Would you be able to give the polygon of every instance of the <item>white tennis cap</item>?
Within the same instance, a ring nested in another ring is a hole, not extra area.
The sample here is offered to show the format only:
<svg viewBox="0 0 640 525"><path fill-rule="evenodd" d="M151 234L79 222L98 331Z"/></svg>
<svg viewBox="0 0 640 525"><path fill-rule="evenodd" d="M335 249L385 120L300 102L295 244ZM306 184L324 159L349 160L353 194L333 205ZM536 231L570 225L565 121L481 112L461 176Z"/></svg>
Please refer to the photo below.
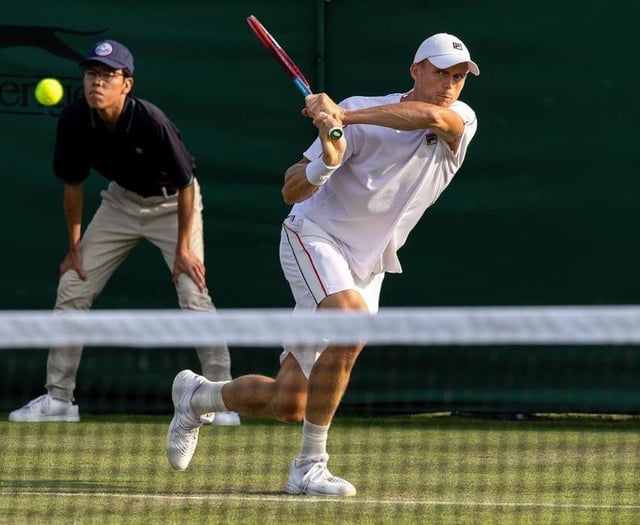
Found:
<svg viewBox="0 0 640 525"><path fill-rule="evenodd" d="M414 59L414 63L419 63L426 59L432 64L438 68L445 69L460 63L466 62L470 72L476 76L480 74L477 64L471 60L470 53L462 41L455 36L447 33L439 33L429 37L421 44L416 53Z"/></svg>

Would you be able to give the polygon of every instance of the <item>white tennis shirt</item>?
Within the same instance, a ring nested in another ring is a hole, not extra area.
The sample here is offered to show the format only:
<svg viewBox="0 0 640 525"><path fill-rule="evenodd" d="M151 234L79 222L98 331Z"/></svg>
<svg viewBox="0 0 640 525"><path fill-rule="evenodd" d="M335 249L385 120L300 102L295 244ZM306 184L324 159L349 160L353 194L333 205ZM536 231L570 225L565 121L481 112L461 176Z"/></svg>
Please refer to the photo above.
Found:
<svg viewBox="0 0 640 525"><path fill-rule="evenodd" d="M371 125L350 125L344 128L347 147L342 164L325 184L309 198L293 206L290 213L311 220L336 239L342 248L354 274L365 280L373 273L385 272L398 273L403 271L396 253L404 244L409 234L429 206L433 204L450 182L462 164L469 144L477 129L475 112L465 103L456 100L449 108L461 116L465 125L458 149L454 154L446 142L427 129L404 131ZM400 102L402 93L376 97L350 97L339 104L345 109L355 109ZM321 142L317 139L303 154L309 160L321 157L322 151Z"/></svg>

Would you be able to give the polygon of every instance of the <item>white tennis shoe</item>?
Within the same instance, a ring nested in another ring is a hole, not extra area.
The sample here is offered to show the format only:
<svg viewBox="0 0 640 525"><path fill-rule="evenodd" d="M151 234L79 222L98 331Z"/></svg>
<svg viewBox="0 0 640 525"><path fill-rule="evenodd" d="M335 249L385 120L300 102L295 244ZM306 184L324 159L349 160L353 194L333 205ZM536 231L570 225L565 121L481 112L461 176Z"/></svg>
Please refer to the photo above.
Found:
<svg viewBox="0 0 640 525"><path fill-rule="evenodd" d="M315 461L309 458L302 459L294 459L291 465L289 478L286 488L286 492L290 494L301 494L331 496L352 496L356 494L356 489L350 482L332 475L327 468L327 462L328 458L316 458Z"/></svg>
<svg viewBox="0 0 640 525"><path fill-rule="evenodd" d="M48 394L44 394L32 400L22 408L10 412L8 419L13 422L80 422L79 407L70 403L53 398Z"/></svg>
<svg viewBox="0 0 640 525"><path fill-rule="evenodd" d="M176 375L172 387L172 398L174 406L174 414L167 433L166 446L167 457L172 467L177 470L185 470L191 461L197 445L199 430L202 424L201 416L195 413L191 405L191 399L194 392L206 379L189 370L184 370Z"/></svg>
<svg viewBox="0 0 640 525"><path fill-rule="evenodd" d="M241 423L239 415L233 411L221 411L213 413L213 420L212 418L211 424L215 426L239 426Z"/></svg>

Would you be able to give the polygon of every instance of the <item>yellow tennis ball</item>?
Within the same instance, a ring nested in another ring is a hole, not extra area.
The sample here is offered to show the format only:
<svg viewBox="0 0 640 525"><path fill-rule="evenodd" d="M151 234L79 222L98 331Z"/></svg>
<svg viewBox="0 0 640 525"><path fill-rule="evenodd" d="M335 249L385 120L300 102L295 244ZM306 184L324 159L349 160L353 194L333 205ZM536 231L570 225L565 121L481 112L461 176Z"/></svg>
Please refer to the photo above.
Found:
<svg viewBox="0 0 640 525"><path fill-rule="evenodd" d="M45 106L52 106L58 104L61 100L64 94L64 89L60 82L54 78L45 78L38 82L35 89L35 97L39 103Z"/></svg>

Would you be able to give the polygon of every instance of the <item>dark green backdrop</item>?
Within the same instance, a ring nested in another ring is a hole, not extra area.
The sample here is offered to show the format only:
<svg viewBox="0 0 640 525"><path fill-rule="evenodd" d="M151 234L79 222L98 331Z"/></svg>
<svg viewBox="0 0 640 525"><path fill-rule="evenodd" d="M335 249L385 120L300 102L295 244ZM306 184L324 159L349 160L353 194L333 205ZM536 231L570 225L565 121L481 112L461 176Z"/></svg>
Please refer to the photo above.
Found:
<svg viewBox="0 0 640 525"><path fill-rule="evenodd" d="M67 247L60 200L61 186L50 173L57 109L44 109L33 100L33 86L43 76L56 76L66 84L68 99L79 95L80 77L74 59L57 54L52 37L70 53L84 53L95 40L108 37L123 41L133 50L137 62L135 93L158 104L176 122L199 165L198 175L204 191L208 281L218 308L290 306L292 300L279 268L277 250L280 222L287 212L279 194L283 171L299 157L315 134L312 125L298 114L304 101L249 31L244 20L250 13L258 16L287 48L314 86L340 99L353 94L379 94L410 89L408 70L415 49L427 35L442 31L455 33L467 43L483 74L468 81L462 98L476 109L480 126L464 166L453 184L428 213L400 253L405 273L388 276L381 300L387 306L637 303L640 291L636 277L635 209L640 196L635 122L638 112L632 87L636 27L627 2L597 0L581 6L578 17L572 6L544 0L533 2L455 2L351 0L195 1L57 1L11 3L0 8L0 86L1 158L5 198L0 213L4 228L0 309L48 309L54 304L58 265ZM457 408L633 411L638 399L636 348L564 349L516 348L482 349L393 349L395 366L387 385L378 375L389 368L381 359L389 349L372 349L363 357L346 400L354 405L406 401L440 409ZM196 366L192 350L168 352L93 348L84 355L77 395L85 407L97 410L113 407L150 406L149 396L164 407L166 386L178 366ZM97 308L174 308L174 287L159 255L146 245L122 266L96 304ZM9 370L0 411L41 391L46 351L0 351L0 361ZM234 374L252 370L274 372L278 350L234 349ZM96 174L88 184L86 218L95 210L103 180ZM582 362L608 373L577 374ZM114 378L90 373L104 368L113 365ZM116 374L125 359L130 365L128 374Z"/></svg>

